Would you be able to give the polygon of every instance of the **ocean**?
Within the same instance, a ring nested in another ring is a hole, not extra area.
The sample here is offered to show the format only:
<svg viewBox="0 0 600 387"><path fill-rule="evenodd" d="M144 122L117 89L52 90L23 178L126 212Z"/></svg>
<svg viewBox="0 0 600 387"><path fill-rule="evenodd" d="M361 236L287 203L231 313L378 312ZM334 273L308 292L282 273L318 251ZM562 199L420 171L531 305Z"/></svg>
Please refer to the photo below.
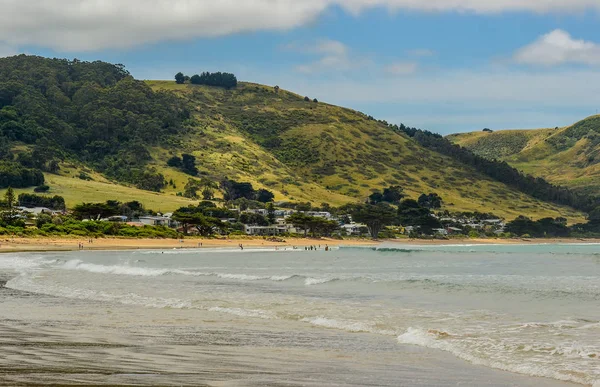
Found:
<svg viewBox="0 0 600 387"><path fill-rule="evenodd" d="M24 253L0 254L0 385L41 384L307 386L388 386L407 385L542 386L579 385L600 386L600 245L566 244L419 246L384 244L377 247L349 247L323 251L256 249L235 250L217 249Z"/></svg>

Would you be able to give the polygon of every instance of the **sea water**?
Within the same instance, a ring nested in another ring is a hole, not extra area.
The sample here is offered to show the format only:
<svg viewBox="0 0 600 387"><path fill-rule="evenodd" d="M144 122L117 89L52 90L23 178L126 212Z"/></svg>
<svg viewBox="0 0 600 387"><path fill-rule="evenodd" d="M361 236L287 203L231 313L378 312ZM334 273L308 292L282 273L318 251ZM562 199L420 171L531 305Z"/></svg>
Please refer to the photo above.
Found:
<svg viewBox="0 0 600 387"><path fill-rule="evenodd" d="M442 384L450 378L458 383L486 384L481 381L452 373L462 364L538 377L532 385L561 381L600 386L600 246L591 244L545 245L401 246L391 245L314 251L261 249L240 251L212 249L188 250L1 254L0 260L0 317L0 382L15 383L69 381L153 384L231 383L264 385L286 381L291 385L365 385L386 385L415 384ZM448 368L433 379L425 379L435 353L442 354L435 366ZM481 373L488 382L502 375Z"/></svg>

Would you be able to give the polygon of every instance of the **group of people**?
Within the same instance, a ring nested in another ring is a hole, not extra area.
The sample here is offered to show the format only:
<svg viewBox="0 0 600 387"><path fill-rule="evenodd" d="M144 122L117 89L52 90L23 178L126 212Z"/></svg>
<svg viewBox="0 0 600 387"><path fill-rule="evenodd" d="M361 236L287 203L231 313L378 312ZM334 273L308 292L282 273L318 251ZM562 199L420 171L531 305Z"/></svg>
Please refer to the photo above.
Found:
<svg viewBox="0 0 600 387"><path fill-rule="evenodd" d="M306 251L310 251L321 250L321 245L316 246L312 245L310 246L305 246L304 249ZM325 245L325 246L324 250L327 251L331 250L330 249L328 245ZM299 250L297 246L293 246L294 251L295 250Z"/></svg>
<svg viewBox="0 0 600 387"><path fill-rule="evenodd" d="M78 242L78 249L80 250L82 250L86 247L85 246L84 242ZM89 239L88 239L87 243L89 244L93 244L93 239L91 238Z"/></svg>

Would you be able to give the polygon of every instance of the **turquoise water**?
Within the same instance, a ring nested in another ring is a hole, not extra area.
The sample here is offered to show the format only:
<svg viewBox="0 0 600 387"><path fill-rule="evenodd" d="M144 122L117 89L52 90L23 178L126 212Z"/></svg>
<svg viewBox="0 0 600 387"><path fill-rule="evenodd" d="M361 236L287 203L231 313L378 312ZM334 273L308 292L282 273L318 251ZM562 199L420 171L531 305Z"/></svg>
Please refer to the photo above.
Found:
<svg viewBox="0 0 600 387"><path fill-rule="evenodd" d="M236 326L288 331L289 346L303 340L295 333L334 334L348 353L364 349L366 337L373 337L373 346L393 353L409 346L439 351L470 363L514 373L596 386L600 385L600 245L567 245L405 246L383 245L376 248L342 248L333 251L215 250L191 250L20 254L0 255L0 272L7 279L6 288L16 292L5 297L2 308L15 314L23 294L29 294L27 310L18 312L22 320L37 321L44 319L92 324L100 329L137 326L150 332L180 320L226 321ZM270 347L265 335L257 335L261 348Z"/></svg>

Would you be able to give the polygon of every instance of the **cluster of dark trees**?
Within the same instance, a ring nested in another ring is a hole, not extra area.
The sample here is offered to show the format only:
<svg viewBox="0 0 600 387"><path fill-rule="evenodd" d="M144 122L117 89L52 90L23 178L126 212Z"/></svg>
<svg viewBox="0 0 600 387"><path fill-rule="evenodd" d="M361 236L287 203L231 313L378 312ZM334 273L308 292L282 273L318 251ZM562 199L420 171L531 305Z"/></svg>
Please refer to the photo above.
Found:
<svg viewBox="0 0 600 387"><path fill-rule="evenodd" d="M514 220L507 223L505 231L514 235L519 236L542 237L566 237L570 235L571 231L567 225L567 219L563 218L546 218L535 221L525 216L519 216Z"/></svg>
<svg viewBox="0 0 600 387"><path fill-rule="evenodd" d="M196 166L196 160L195 156L188 154L182 154L182 157L174 156L169 159L167 163L168 166L179 169L183 172L189 175L193 176L197 176L199 172Z"/></svg>
<svg viewBox="0 0 600 387"><path fill-rule="evenodd" d="M383 192L379 191L375 191L374 193L369 196L368 201L371 204L375 204L385 202L392 204L397 204L406 196L402 187L398 186L393 186L384 189Z"/></svg>
<svg viewBox="0 0 600 387"><path fill-rule="evenodd" d="M190 77L180 72L175 75L175 80L177 84L183 84L187 82L196 85L203 85L221 87L228 89L235 88L238 82L236 77L233 73L214 72L216 73L204 72L200 74L201 75L196 74Z"/></svg>
<svg viewBox="0 0 600 387"><path fill-rule="evenodd" d="M82 220L97 220L108 217L121 215L130 218L132 218L149 214L152 214L152 211L146 210L142 204L137 201L122 203L116 200L109 200L103 203L85 203L78 205L73 208L72 215L75 219Z"/></svg>
<svg viewBox="0 0 600 387"><path fill-rule="evenodd" d="M239 182L229 179L225 179L219 184L224 194L224 200L229 201L234 201L243 198L249 200L254 200L263 203L273 202L274 198L274 194L270 191L263 189L255 190L250 182Z"/></svg>
<svg viewBox="0 0 600 387"><path fill-rule="evenodd" d="M48 196L44 196L32 194L23 193L18 196L18 205L29 208L40 207L44 207L55 210L65 210L66 208L65 201L63 197L56 195L52 197Z"/></svg>
<svg viewBox="0 0 600 387"><path fill-rule="evenodd" d="M353 221L365 224L373 238L377 239L380 233L386 226L395 225L410 226L415 228L415 233L427 235L431 235L433 229L443 227L438 219L433 216L431 209L420 205L418 201L411 199L405 199L400 201L396 209L387 203L383 202L376 203L352 204L343 206L337 211L351 215Z"/></svg>
<svg viewBox="0 0 600 387"><path fill-rule="evenodd" d="M582 211L589 212L600 204L600 199L575 192L567 188L551 184L542 178L523 174L504 161L490 160L475 154L469 150L453 143L439 134L424 130L408 127L404 125L390 125L384 121L379 121L388 126L393 130L407 135L424 147L452 158L464 164L471 166L481 173L538 199L562 205L566 205Z"/></svg>
<svg viewBox="0 0 600 387"><path fill-rule="evenodd" d="M223 233L228 227L228 225L220 220L221 219L237 218L238 214L231 211L225 208L219 208L214 203L207 201L203 201L197 206L182 207L173 213L172 219L173 219L183 224L185 233L187 233L189 227L193 226L197 229L200 235L205 236L212 235L219 232Z"/></svg>
<svg viewBox="0 0 600 387"><path fill-rule="evenodd" d="M155 92L143 82L134 80L122 65L115 65L98 61L86 62L77 60L51 59L33 56L21 55L0 59L0 185L18 187L39 185L43 183L41 174L34 171L58 172L58 160L73 159L83 162L111 178L134 184L143 189L158 191L165 186L164 176L146 167L151 158L147 148L184 131L184 122L191 116L186 102L169 92ZM16 158L9 150L16 142L27 145ZM14 161L33 171L14 168Z"/></svg>
<svg viewBox="0 0 600 387"><path fill-rule="evenodd" d="M331 236L331 234L339 228L338 222L326 219L322 217L317 217L308 215L301 212L297 212L288 217L286 221L294 225L296 228L304 231L305 236L309 234L314 237L319 236Z"/></svg>
<svg viewBox="0 0 600 387"><path fill-rule="evenodd" d="M41 170L33 168L27 168L18 163L10 161L0 161L0 188L14 187L15 188L23 188L42 185L45 180L44 176Z"/></svg>

